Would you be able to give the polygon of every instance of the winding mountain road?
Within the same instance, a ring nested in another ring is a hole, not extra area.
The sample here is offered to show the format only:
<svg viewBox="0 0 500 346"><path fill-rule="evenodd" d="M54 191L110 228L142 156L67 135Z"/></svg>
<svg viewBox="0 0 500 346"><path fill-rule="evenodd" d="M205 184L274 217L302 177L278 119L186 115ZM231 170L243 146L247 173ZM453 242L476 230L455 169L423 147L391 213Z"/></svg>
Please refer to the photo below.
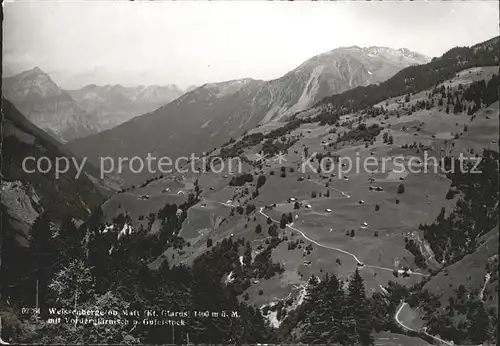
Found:
<svg viewBox="0 0 500 346"><path fill-rule="evenodd" d="M447 341L440 338L436 336L429 334L425 329L425 328L421 330L417 330L407 326L399 319L399 316L401 312L405 307L407 303L403 301L400 305L394 317L395 321L402 327L407 330L415 332L421 332L439 342L446 345L452 346L454 345L453 341Z"/></svg>
<svg viewBox="0 0 500 346"><path fill-rule="evenodd" d="M358 265L365 266L365 264L361 261L359 259L356 255L348 251L339 248L333 247L319 243L319 242L314 240L307 236L304 232L297 228L293 226L293 222L292 224L288 224L285 226L299 233L303 238L320 247L335 251L345 254L352 257ZM393 268L389 268L372 265L367 264L366 267L388 271L393 272L394 270ZM268 215L263 212L264 207L260 207L259 212L261 215L272 220L275 223L279 224L280 222L272 218ZM429 275L426 274L409 271L407 273L410 275L416 275L425 277Z"/></svg>
<svg viewBox="0 0 500 346"><path fill-rule="evenodd" d="M335 247L325 245L311 238L304 232L296 227L292 223L286 225L286 227L299 233L303 238L320 247L345 254L353 258L358 265L391 272L395 269L375 265L365 264L354 254L348 251ZM406 307L407 303L402 301L394 317L395 321L404 329L415 332L420 332L445 345L453 346L455 343L444 340L436 336L430 334L424 329L419 331L405 325L399 318L401 311ZM258 213L275 223L279 225L280 221L274 219L265 213L263 211L265 207L260 207ZM406 274L419 276L428 277L429 275L408 270ZM351 198L351 196L343 191L334 188L330 188L342 194L343 197L347 198ZM218 203L227 207L234 207L234 205L222 202L212 200L211 202ZM380 285L382 291L386 290ZM485 287L487 282L489 278L486 279Z"/></svg>
<svg viewBox="0 0 500 346"><path fill-rule="evenodd" d="M351 257L355 260L357 264L361 266L365 266L369 268L393 272L395 268L390 268L367 264L363 263L356 255L348 251L339 248L326 245L319 242L315 240L310 238L305 232L293 226L293 223L285 225L288 228L297 232L305 239L318 246L319 247L342 253ZM272 218L268 215L263 212L264 207L260 207L258 212L267 219L268 218L272 220L275 223L279 224L280 222ZM430 275L421 273L408 270L406 274L427 277ZM351 196L345 192L336 188L330 187L332 189L342 194L343 197L347 198L351 198ZM207 200L205 201L214 202L223 205L227 207L234 207L234 205L218 201L212 200ZM318 182L312 181L316 183Z"/></svg>
<svg viewBox="0 0 500 346"><path fill-rule="evenodd" d="M315 244L320 247L340 252L350 256L354 258L354 260L359 264L363 263L355 256L355 255L347 251L337 248L328 246L320 243L308 237L304 232L293 226L293 222L292 224L288 224L285 226L299 233L307 240ZM259 212L259 213L265 217L270 219L275 223L279 224L280 222L272 218L263 212L264 207L260 207Z"/></svg>

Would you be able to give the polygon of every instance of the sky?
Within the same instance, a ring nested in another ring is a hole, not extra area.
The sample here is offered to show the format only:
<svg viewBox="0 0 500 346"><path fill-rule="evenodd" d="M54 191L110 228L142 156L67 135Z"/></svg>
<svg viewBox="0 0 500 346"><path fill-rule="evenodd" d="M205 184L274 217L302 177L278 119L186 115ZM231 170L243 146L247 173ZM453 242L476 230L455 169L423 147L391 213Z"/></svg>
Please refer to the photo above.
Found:
<svg viewBox="0 0 500 346"><path fill-rule="evenodd" d="M6 76L37 66L49 74L56 83L67 89L78 88L88 84L121 84L127 86L146 84L176 84L182 87L242 78L249 78L269 80L280 77L313 56L343 46L384 46L396 48L407 48L432 57L441 55L454 46L469 46L499 35L499 10L497 1L430 1L398 2L394 1L372 2L282 2L256 1L218 2L186 1L164 2L96 1L14 1L4 3L3 52L3 65Z"/></svg>

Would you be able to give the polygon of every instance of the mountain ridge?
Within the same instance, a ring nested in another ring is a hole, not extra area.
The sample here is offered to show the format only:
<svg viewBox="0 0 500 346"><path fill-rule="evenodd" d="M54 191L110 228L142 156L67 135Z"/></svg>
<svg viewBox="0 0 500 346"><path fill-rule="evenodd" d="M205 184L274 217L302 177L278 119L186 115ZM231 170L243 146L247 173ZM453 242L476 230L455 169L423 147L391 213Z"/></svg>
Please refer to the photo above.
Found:
<svg viewBox="0 0 500 346"><path fill-rule="evenodd" d="M126 87L119 84L99 86L94 84L90 84L78 89L67 90L68 92L80 106L90 112L95 113L100 125L101 131L109 129L129 120L134 117L140 115L150 112L174 100L182 95L184 91L174 84L162 85L142 85Z"/></svg>
<svg viewBox="0 0 500 346"><path fill-rule="evenodd" d="M70 165L69 169L58 178L54 176L55 171L51 170L45 174L36 171L29 173L21 169L24 158L32 156L36 159L42 157L48 157L53 168L56 158L63 157L70 159L73 155L55 139L32 123L18 111L10 101L2 98L2 111L4 118L2 126L3 143L2 168L2 202L5 206L8 214L20 224L19 228L26 232L34 219L39 213L49 210L60 220L69 215L83 219L90 214L91 209L104 200L103 190L99 189L90 179L90 173L95 173L95 167L87 166L79 178L75 180L76 168ZM23 213L19 213L20 207ZM23 235L27 238L27 232Z"/></svg>
<svg viewBox="0 0 500 346"><path fill-rule="evenodd" d="M79 155L86 156L95 162L98 156L126 156L145 155L148 151L158 155L168 154L172 158L192 152L200 153L221 145L231 137L236 137L258 125L274 122L281 122L294 113L309 107L327 95L346 90L359 85L385 80L401 69L413 63L414 60L391 60L387 57L368 57L366 52L350 52L343 48L339 48L319 56L313 57L280 78L268 81L246 78L215 83L206 83L154 111L135 118L112 129L90 137L68 143L69 147ZM188 141L192 135L196 135L194 143ZM395 53L397 57L402 57L402 53Z"/></svg>
<svg viewBox="0 0 500 346"><path fill-rule="evenodd" d="M99 131L99 127L95 124L95 119L86 111L78 106L69 93L59 87L51 78L48 74L42 71L38 66L30 70L24 71L12 77L7 77L2 79L2 92L4 97L10 101L32 122L63 143L76 138L96 133Z"/></svg>

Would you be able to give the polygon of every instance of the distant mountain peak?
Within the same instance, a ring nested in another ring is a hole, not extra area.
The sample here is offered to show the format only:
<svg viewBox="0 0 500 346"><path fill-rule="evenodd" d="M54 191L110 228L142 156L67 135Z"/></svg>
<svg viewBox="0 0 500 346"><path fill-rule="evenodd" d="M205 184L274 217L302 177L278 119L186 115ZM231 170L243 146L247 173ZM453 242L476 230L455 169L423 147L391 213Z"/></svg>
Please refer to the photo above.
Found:
<svg viewBox="0 0 500 346"><path fill-rule="evenodd" d="M319 54L313 57L302 64L299 69L315 67L316 66L327 66L331 64L337 64L341 63L345 64L356 60L366 66L377 62L381 62L398 65L400 69L412 65L424 64L430 62L430 58L424 55L406 48L395 48L380 46L361 47L357 46L351 46L347 47L339 47L324 53Z"/></svg>
<svg viewBox="0 0 500 346"><path fill-rule="evenodd" d="M9 77L3 79L2 91L5 98L12 102L27 118L37 126L48 132L55 138L63 142L82 136L91 134L97 131L88 113L78 107L75 102L67 92L63 90L52 80L50 76L38 67L36 67L30 70L24 71L16 75Z"/></svg>
<svg viewBox="0 0 500 346"><path fill-rule="evenodd" d="M11 101L25 97L27 94L36 95L43 97L59 96L63 94L63 92L58 86L50 77L50 76L38 67L24 71L16 75L9 77L3 79L3 92L7 97L12 99Z"/></svg>
<svg viewBox="0 0 500 346"><path fill-rule="evenodd" d="M49 76L43 70L38 67L34 67L34 68L27 70L25 70L21 72L10 77L9 78L17 77L18 78L35 78L41 76Z"/></svg>
<svg viewBox="0 0 500 346"><path fill-rule="evenodd" d="M213 83L207 83L201 86L200 89L204 89L209 91L218 97L221 97L236 93L243 88L253 82L258 82L251 78L244 78L242 79L228 80L228 81Z"/></svg>

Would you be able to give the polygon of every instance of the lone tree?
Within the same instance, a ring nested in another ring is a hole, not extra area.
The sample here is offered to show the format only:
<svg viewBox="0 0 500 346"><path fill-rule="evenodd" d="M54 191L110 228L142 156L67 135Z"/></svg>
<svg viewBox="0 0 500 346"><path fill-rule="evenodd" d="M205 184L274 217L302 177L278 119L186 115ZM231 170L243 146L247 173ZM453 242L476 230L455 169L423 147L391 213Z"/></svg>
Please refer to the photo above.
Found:
<svg viewBox="0 0 500 346"><path fill-rule="evenodd" d="M294 209L299 209L300 208L300 204L297 200L294 204Z"/></svg>
<svg viewBox="0 0 500 346"><path fill-rule="evenodd" d="M404 184L399 184L397 189L397 193L399 194L403 194L405 191L405 189Z"/></svg>
<svg viewBox="0 0 500 346"><path fill-rule="evenodd" d="M371 334L372 330L372 316L369 307L369 303L366 297L365 288L363 280L359 273L357 267L349 283L347 299L347 318L355 321L354 337L356 342L353 344L368 345L372 345L374 340Z"/></svg>
<svg viewBox="0 0 500 346"><path fill-rule="evenodd" d="M206 243L207 247L211 247L213 244L213 240L210 238L208 238Z"/></svg>
<svg viewBox="0 0 500 346"><path fill-rule="evenodd" d="M252 261L252 250L251 246L249 242L246 243L245 251L243 257L243 265L248 268L249 267L251 267Z"/></svg>
<svg viewBox="0 0 500 346"><path fill-rule="evenodd" d="M281 217L280 224L280 228L283 229L285 228L287 223L288 223L288 217L287 215L283 213Z"/></svg>

